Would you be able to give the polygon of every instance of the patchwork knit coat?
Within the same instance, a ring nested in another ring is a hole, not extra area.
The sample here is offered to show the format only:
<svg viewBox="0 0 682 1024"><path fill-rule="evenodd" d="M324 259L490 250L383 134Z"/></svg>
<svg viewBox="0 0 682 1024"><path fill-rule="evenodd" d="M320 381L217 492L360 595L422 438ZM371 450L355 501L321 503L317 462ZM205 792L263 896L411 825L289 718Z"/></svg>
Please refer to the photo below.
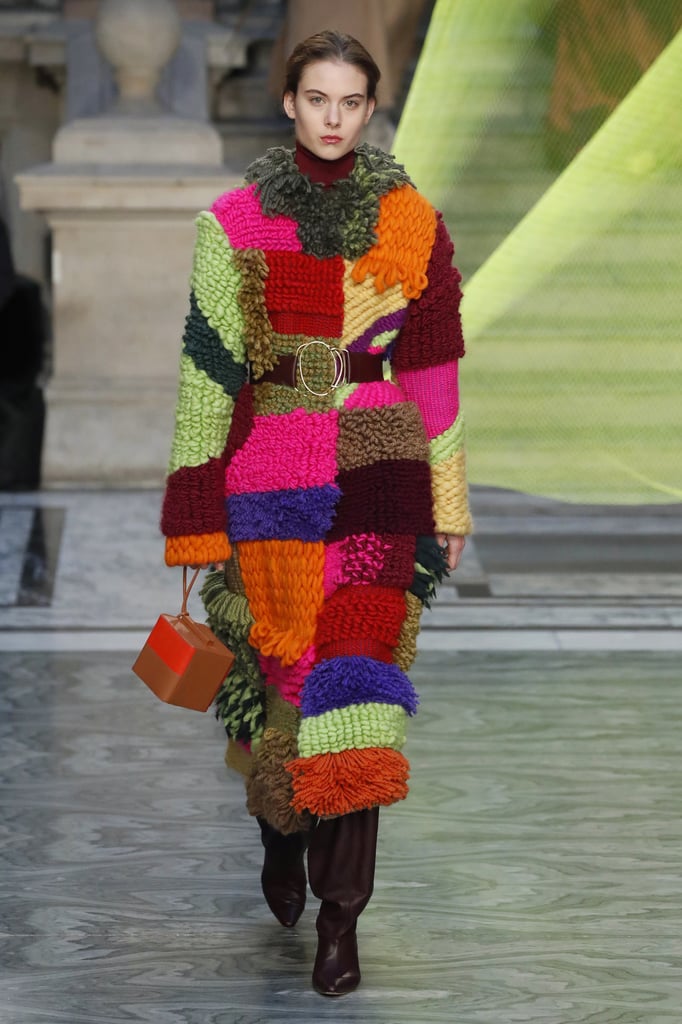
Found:
<svg viewBox="0 0 682 1024"><path fill-rule="evenodd" d="M406 796L409 764L401 752L407 720L419 703L406 671L414 659L425 581L438 572L434 532L466 534L470 529L458 393L458 360L464 353L459 313L460 275L452 265L453 247L440 215L415 189L401 166L379 150L362 145L348 176L325 188L298 170L292 150L272 149L248 169L245 186L225 194L199 216L190 301L182 352L176 424L162 517L168 565L227 562L225 572L210 572L202 589L210 626L236 653L236 662L217 698L217 708L228 734L227 762L247 776L247 807L285 833L306 827L313 816L330 816L394 802ZM329 388L337 362L327 347L384 356L384 379ZM297 387L258 380L278 359L312 340L325 341L301 351Z"/></svg>

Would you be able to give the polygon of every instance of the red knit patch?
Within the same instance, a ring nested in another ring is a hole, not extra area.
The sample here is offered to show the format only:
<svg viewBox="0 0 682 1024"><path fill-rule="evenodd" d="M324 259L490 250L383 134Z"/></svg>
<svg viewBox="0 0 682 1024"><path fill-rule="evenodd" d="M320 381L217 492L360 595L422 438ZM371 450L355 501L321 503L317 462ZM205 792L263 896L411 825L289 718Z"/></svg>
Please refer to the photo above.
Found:
<svg viewBox="0 0 682 1024"><path fill-rule="evenodd" d="M325 643L320 647L315 648L316 662L338 657L357 656L366 657L389 664L393 662L393 648L373 638L350 637L346 639L332 639L329 643Z"/></svg>
<svg viewBox="0 0 682 1024"><path fill-rule="evenodd" d="M269 271L265 283L265 303L273 330L285 335L300 334L316 337L336 338L341 337L343 330L343 307L344 301L343 286L344 266L342 256L325 259L320 259L312 255L279 251L266 251L265 256Z"/></svg>
<svg viewBox="0 0 682 1024"><path fill-rule="evenodd" d="M355 534L371 532L408 535L431 534L434 530L430 470L427 463L419 460L386 460L339 473L336 480L342 494L337 508L333 526L326 539L330 542Z"/></svg>
<svg viewBox="0 0 682 1024"><path fill-rule="evenodd" d="M226 528L226 518L223 494L223 461L215 458L197 467L181 467L168 477L161 517L161 531L167 537L224 532Z"/></svg>
<svg viewBox="0 0 682 1024"><path fill-rule="evenodd" d="M335 645L340 643L357 644L370 640L394 649L399 641L401 629L406 613L406 601L404 592L394 588L369 586L365 587L344 587L335 592L325 603L319 615L314 644L317 656L326 645Z"/></svg>
<svg viewBox="0 0 682 1024"><path fill-rule="evenodd" d="M454 248L442 219L442 214L437 213L436 237L427 270L428 285L419 300L410 302L406 321L399 335L391 362L396 370L419 369L451 361L464 355L464 343L459 308L462 295L460 287L461 275L452 264Z"/></svg>

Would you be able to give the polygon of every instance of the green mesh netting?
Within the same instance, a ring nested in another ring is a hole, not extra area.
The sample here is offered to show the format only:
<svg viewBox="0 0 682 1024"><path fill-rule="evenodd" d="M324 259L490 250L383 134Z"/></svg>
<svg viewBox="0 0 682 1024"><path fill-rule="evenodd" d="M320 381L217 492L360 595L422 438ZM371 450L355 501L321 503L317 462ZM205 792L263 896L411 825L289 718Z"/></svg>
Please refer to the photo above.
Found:
<svg viewBox="0 0 682 1024"><path fill-rule="evenodd" d="M395 151L418 185L445 214L465 277L463 316L469 354L462 365L463 398L468 424L469 473L471 481L581 502L654 503L682 501L682 32L682 4L651 0L522 0L506 4L472 0L438 0L398 131Z"/></svg>

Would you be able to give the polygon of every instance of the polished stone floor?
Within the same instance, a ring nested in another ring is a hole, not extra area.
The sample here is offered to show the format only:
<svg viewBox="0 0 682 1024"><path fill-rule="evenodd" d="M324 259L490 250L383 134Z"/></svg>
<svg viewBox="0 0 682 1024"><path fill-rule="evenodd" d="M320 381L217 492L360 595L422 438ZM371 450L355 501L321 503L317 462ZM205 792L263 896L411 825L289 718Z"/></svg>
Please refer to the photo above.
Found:
<svg viewBox="0 0 682 1024"><path fill-rule="evenodd" d="M681 732L682 520L679 506L636 509L588 508L482 489L473 492L477 532L462 565L427 616L413 677L423 703L407 740L413 773L409 800L382 813L376 893L360 925L364 980L359 992L340 1001L325 1001L309 988L315 944L313 899L293 933L279 928L259 896L260 844L239 783L222 765L223 737L213 718L158 703L129 669L135 652L157 614L179 605L179 575L161 565L156 492L0 494L0 1024L268 1024L293 1021L479 1024L678 1024L682 1019L682 790Z"/></svg>
<svg viewBox="0 0 682 1024"><path fill-rule="evenodd" d="M287 1021L480 1024L535 1021L544 1024L679 1024L682 987L682 796L680 672L676 654L481 652L422 655L414 676L424 707L411 729L412 791L406 802L383 813L375 896L360 922L364 983L356 994L338 1002L321 999L308 988L314 945L314 900L293 933L280 929L258 896L259 842L243 807L241 786L222 766L220 734L212 718L157 704L130 673L126 654L2 653L0 734L2 934L0 938L0 1020L5 1024L101 1024L138 1021L154 1024L269 1024Z"/></svg>

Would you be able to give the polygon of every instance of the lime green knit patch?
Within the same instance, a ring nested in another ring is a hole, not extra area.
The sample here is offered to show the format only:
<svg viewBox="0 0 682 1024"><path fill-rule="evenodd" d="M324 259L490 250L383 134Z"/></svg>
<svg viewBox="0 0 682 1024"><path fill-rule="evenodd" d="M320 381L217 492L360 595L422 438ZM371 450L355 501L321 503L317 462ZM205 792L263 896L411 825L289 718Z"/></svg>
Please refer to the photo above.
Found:
<svg viewBox="0 0 682 1024"><path fill-rule="evenodd" d="M180 375L176 413L176 424L168 471L169 475L181 467L192 467L204 464L211 458L218 458L223 452L234 406L234 400L225 393L221 385L211 380L203 370L198 369L188 355L182 353L180 363Z"/></svg>
<svg viewBox="0 0 682 1024"><path fill-rule="evenodd" d="M451 427L431 440L429 446L429 461L431 465L435 465L449 458L463 447L465 439L465 427L463 415L459 413Z"/></svg>
<svg viewBox="0 0 682 1024"><path fill-rule="evenodd" d="M238 362L244 362L246 358L244 335L244 317L238 301L238 296L242 278L235 257L224 230L213 214L203 210L196 220L197 232L192 279L192 285L199 306L210 326L217 331L224 345Z"/></svg>
<svg viewBox="0 0 682 1024"><path fill-rule="evenodd" d="M311 757L318 754L340 752L344 750L377 747L401 748L405 741L407 716L402 706L376 703L354 705L329 711L317 716L302 719L298 739L300 757Z"/></svg>

